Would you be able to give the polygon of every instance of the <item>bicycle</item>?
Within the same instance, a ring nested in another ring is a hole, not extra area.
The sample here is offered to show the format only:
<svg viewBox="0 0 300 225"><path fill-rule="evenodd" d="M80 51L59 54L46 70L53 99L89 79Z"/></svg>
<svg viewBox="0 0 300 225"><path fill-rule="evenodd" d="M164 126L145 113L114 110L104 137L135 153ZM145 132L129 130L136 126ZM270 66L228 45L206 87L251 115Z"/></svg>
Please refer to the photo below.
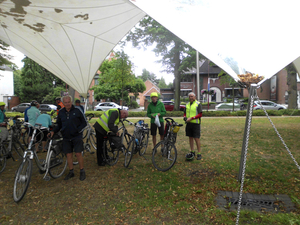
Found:
<svg viewBox="0 0 300 225"><path fill-rule="evenodd" d="M139 153L140 156L143 156L145 153L148 146L149 136L149 131L148 124L144 123L144 120L139 120L138 122L134 124L135 127L133 135L132 135L134 140L135 140L132 145L132 150L128 149L127 153L125 156L125 167L128 167L134 154Z"/></svg>
<svg viewBox="0 0 300 225"><path fill-rule="evenodd" d="M41 135L43 135L42 129L43 130L47 129L49 132L49 128L44 127L40 124L36 124L33 126L33 134L29 144L28 149L24 153L22 162L19 167L16 173L14 183L13 194L13 198L15 202L20 202L24 197L29 186L32 174L32 159L34 158L37 165L39 169L41 174L45 173L43 179L49 182L50 178L48 174L53 178L58 178L62 176L66 169L67 165L67 160L65 155L62 151L62 139L61 135L54 135L50 140L46 157L45 159L39 159L35 149L31 149L36 142L35 139L38 130Z"/></svg>
<svg viewBox="0 0 300 225"><path fill-rule="evenodd" d="M87 125L83 132L83 139L87 138L84 144L84 149L89 152L91 153L89 154L93 154L96 152L92 152L91 149L91 144L95 150L97 150L96 139L96 133L94 129L90 124L89 122L95 115L91 113L86 116Z"/></svg>
<svg viewBox="0 0 300 225"><path fill-rule="evenodd" d="M85 142L83 145L82 157L83 155L84 157L85 152L89 152L90 154L94 154L95 152L96 151L92 151L91 147L92 145L94 149L97 150L96 137L96 133L94 129L90 124L89 122L94 116L95 118L94 114L90 113L92 114L88 114L86 117L87 126L85 127L83 131L83 135L82 139L84 140L86 138ZM73 161L73 165L77 165L78 163L77 161Z"/></svg>
<svg viewBox="0 0 300 225"><path fill-rule="evenodd" d="M116 164L118 162L120 150L124 154L125 158L124 166L127 167L127 164L130 156L130 152L129 150L131 146L134 141L135 140L133 136L129 134L124 124L124 121L128 122L131 126L133 123L125 119L119 121L122 125L118 130L119 134L121 131L121 135L119 137L112 133L113 132L108 132L108 134L104 137L103 148L103 154L104 160L107 164L112 166ZM114 139L119 139L116 141L112 140Z"/></svg>
<svg viewBox="0 0 300 225"><path fill-rule="evenodd" d="M175 146L177 135L177 133L182 125L184 124L179 124L175 122L172 118L165 118L166 123L165 128L165 130L164 139L157 144L155 146L152 153L152 162L154 166L157 170L165 172L166 171L170 169L175 164L177 157L177 150Z"/></svg>
<svg viewBox="0 0 300 225"><path fill-rule="evenodd" d="M0 173L2 173L3 172L5 168L7 163L7 159L12 158L13 161L18 161L18 159L15 159L15 154L13 154L12 148L12 146L16 153L17 153L17 157L21 160L24 150L24 149L22 145L19 140L20 136L19 137L18 127L19 125L15 122L16 123L11 123L12 121L16 121L16 117L12 118L10 118L10 122L7 124L10 126L8 130L2 128L2 132L6 132L7 138L6 137L4 141L0 136ZM2 137L4 138L4 134Z"/></svg>

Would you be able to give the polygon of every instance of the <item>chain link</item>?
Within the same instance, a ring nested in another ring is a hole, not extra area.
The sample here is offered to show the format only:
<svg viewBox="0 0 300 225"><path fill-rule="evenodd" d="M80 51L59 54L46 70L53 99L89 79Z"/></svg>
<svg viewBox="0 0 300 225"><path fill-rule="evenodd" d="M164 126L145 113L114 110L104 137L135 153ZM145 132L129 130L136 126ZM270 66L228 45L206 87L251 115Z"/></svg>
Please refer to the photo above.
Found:
<svg viewBox="0 0 300 225"><path fill-rule="evenodd" d="M247 155L248 145L250 133L251 125L252 116L253 108L254 96L251 96L250 105L250 107L248 107L249 113L247 128L246 139L245 146L244 159L243 164L242 175L240 191L239 196L238 209L237 214L236 225L240 224L239 223L239 219L241 207L242 198L243 190L244 181L246 165Z"/></svg>
<svg viewBox="0 0 300 225"><path fill-rule="evenodd" d="M297 167L300 172L300 167L299 165L293 156L288 147L285 143L283 139L279 133L275 126L271 120L266 110L261 103L259 99L258 100L259 104L263 107L262 108L264 111L269 121L277 134L281 141L285 147L287 151Z"/></svg>

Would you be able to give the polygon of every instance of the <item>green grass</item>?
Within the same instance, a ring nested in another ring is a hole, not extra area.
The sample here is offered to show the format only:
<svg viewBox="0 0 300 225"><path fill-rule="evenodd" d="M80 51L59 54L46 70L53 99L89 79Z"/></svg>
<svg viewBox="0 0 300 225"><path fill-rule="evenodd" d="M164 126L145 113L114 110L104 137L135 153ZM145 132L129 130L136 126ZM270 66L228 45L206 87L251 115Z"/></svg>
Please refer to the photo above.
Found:
<svg viewBox="0 0 300 225"><path fill-rule="evenodd" d="M0 176L0 194L1 198L0 217L0 224L131 224L235 224L236 216L236 211L227 211L217 208L215 200L217 192L221 190L239 192L240 185L237 181L244 132L245 118L211 118L203 117L201 131L202 161L185 162L185 155L189 150L189 144L183 126L179 131L176 145L178 152L177 162L172 169L166 172L159 172L152 166L151 157L152 141L150 136L149 143L145 158L134 154L129 170L123 167L124 156L120 157L119 161L115 166L97 167L96 162L96 155L88 154L84 156L87 177L85 181L79 181L79 168L75 165L75 177L68 181L63 180L64 176L56 180L44 181L35 164L33 168L33 176L28 190L23 200L18 204L13 201L12 195L14 175L19 163L9 159L5 170ZM268 118L253 118L248 150L244 192L258 194L286 194L290 196L297 209L294 213L260 213L242 210L240 216L240 224L300 224L300 173L267 119ZM298 163L300 162L300 144L299 139L300 117L277 117L272 120ZM132 127L128 126L129 132L133 131ZM175 121L182 123L180 118ZM133 122L138 120L128 118Z"/></svg>

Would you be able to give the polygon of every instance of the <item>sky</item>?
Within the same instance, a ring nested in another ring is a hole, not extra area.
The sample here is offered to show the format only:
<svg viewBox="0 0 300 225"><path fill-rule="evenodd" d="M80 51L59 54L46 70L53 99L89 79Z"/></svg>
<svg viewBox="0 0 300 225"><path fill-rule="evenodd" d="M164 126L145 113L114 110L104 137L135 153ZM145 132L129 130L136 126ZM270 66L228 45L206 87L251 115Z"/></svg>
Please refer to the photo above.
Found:
<svg viewBox="0 0 300 225"><path fill-rule="evenodd" d="M159 63L155 62L160 59L160 57L156 57L154 52L153 52L151 47L150 47L146 50L134 48L131 44L127 44L124 48L124 52L127 54L134 65L134 72L136 76L138 76L142 74L142 70L145 69L149 71L150 73L154 73L158 79L159 78L164 77L166 84L173 83L174 75L172 74L163 73L159 72L163 69ZM20 61L25 57L22 53L15 49L11 47L10 48L10 54L15 57L14 58L14 59L10 61L14 62L19 68L23 68L23 62ZM121 49L117 46L114 50L118 50Z"/></svg>

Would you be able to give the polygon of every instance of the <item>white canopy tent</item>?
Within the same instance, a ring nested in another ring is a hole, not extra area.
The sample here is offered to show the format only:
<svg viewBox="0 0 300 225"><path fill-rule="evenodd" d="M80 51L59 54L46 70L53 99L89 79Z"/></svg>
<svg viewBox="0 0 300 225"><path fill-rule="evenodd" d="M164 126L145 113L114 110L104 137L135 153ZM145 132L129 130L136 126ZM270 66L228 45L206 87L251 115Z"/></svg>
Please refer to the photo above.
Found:
<svg viewBox="0 0 300 225"><path fill-rule="evenodd" d="M76 0L56 1L33 0L27 1L17 1L13 2L4 0L0 4L1 11L0 12L1 18L0 39L23 53L56 75L70 85L83 96L86 96L91 82L94 77L96 72L103 61L114 47L138 21L146 15L143 12L128 1L124 0L90 0L80 1Z"/></svg>
<svg viewBox="0 0 300 225"><path fill-rule="evenodd" d="M296 0L280 1L262 1L258 0L250 1L231 0L227 1L219 0L90 0L83 1L73 0L57 1L34 0L28 1L13 1L3 0L0 4L1 25L0 32L0 39L17 49L43 66L77 90L82 96L86 96L90 84L97 70L105 58L114 47L138 21L148 14L223 69L234 78L238 80L237 74L243 74L245 70L262 76L268 79L294 60L296 67L300 72L300 43L298 39L299 33L297 29L300 2Z"/></svg>

